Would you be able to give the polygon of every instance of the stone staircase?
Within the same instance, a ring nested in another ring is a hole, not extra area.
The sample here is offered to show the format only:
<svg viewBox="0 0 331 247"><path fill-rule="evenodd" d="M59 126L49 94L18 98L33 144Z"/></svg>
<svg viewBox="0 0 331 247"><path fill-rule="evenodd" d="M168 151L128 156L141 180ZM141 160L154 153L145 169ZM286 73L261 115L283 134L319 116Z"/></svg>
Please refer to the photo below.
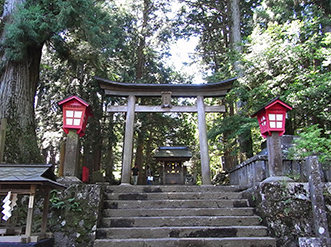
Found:
<svg viewBox="0 0 331 247"><path fill-rule="evenodd" d="M249 207L247 199L242 199L241 194L236 187L230 186L107 186L101 220L98 228L94 247L201 247L276 247L275 239L268 237L266 227L262 226L258 216L254 215L254 208Z"/></svg>

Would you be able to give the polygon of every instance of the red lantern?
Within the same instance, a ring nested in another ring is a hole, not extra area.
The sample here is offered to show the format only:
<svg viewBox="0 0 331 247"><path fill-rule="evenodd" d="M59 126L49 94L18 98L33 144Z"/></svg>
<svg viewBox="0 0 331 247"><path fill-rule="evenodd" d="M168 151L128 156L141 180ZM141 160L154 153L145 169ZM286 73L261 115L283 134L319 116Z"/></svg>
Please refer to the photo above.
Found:
<svg viewBox="0 0 331 247"><path fill-rule="evenodd" d="M80 98L76 96L71 96L57 103L61 108L63 112L63 129L67 134L69 133L69 129L77 129L77 133L81 138L85 133L86 126L87 124L87 120L89 116L92 116L91 110L89 104Z"/></svg>
<svg viewBox="0 0 331 247"><path fill-rule="evenodd" d="M261 109L253 115L251 116L253 117L257 117L259 123L261 134L266 139L267 135L271 136L271 132L278 132L280 137L281 136L285 133L285 125L286 113L288 110L292 110L292 107L288 105L283 102L277 97L278 98L273 99L269 104Z"/></svg>

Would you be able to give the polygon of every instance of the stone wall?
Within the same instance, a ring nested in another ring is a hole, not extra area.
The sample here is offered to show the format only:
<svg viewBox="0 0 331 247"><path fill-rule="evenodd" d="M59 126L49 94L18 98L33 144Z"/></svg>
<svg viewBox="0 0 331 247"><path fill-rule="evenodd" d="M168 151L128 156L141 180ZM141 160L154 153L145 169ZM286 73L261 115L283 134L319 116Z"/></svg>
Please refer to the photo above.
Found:
<svg viewBox="0 0 331 247"><path fill-rule="evenodd" d="M51 205L48 222L49 231L54 234L54 247L61 247L68 246L73 247L86 247L93 246L93 240L94 242L97 226L99 212L101 208L102 198L102 188L100 185L90 184L76 184L69 186L65 191L53 191L51 197Z"/></svg>
<svg viewBox="0 0 331 247"><path fill-rule="evenodd" d="M54 238L51 242L47 242L47 246L52 247L92 247L95 238L98 220L99 212L102 206L103 189L102 185L77 183L68 186L66 190L51 190L50 205L48 217L47 232L53 233ZM25 229L27 212L29 197L26 195L19 195L17 202L17 206L14 206L13 215L7 223L14 225L24 233ZM38 195L35 202L35 207L33 219L32 234L40 232L41 222L43 211L44 196ZM0 196L0 200L1 202L5 196Z"/></svg>
<svg viewBox="0 0 331 247"><path fill-rule="evenodd" d="M300 237L315 237L314 229L313 216L308 183L298 183L274 182L272 183L261 183L245 191L244 196L248 198L251 204L256 207L256 213L261 216L261 220L269 229L271 236L277 238L277 246L288 247L294 247L299 246L298 241ZM328 217L330 220L331 200L331 184L327 183L325 187L325 192L324 194Z"/></svg>

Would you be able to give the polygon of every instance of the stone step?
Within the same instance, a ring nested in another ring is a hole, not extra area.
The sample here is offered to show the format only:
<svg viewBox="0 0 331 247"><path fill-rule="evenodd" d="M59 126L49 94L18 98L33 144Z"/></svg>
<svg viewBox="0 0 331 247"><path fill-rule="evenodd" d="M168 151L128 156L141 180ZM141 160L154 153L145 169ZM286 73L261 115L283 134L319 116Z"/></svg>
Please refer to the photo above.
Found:
<svg viewBox="0 0 331 247"><path fill-rule="evenodd" d="M137 208L129 209L116 209L118 210L110 209L103 209L103 216L106 217L142 217L140 216L146 217L161 216L159 217L166 216L175 216L179 217L186 216L236 216L234 215L241 216L252 216L254 213L254 208L250 207L243 207L241 208L225 208L227 209L221 208L187 208L183 209L179 208L170 208L172 209L165 208L161 208L135 209Z"/></svg>
<svg viewBox="0 0 331 247"><path fill-rule="evenodd" d="M94 247L190 247L239 247L243 246L256 247L276 247L276 240L267 236L268 232L265 226L260 225L260 218L254 214L254 208L249 206L248 200L242 198L242 194L236 186L185 186L181 185L157 186L107 186L106 189L102 213L96 235Z"/></svg>
<svg viewBox="0 0 331 247"><path fill-rule="evenodd" d="M208 238L206 237L214 238L237 237L267 237L267 228L263 226L225 226L221 227L203 226L192 226L188 227L182 226L184 227L137 227L109 228L99 228L97 231L97 239L110 239L115 238L119 239L144 238L184 238Z"/></svg>
<svg viewBox="0 0 331 247"><path fill-rule="evenodd" d="M239 192L217 192L213 191L209 192L162 192L148 193L144 192L138 193L108 193L105 195L105 199L110 200L161 200L168 199L172 200L187 199L211 199L215 200L226 199L241 199L243 195Z"/></svg>
<svg viewBox="0 0 331 247"><path fill-rule="evenodd" d="M275 239L268 237L262 237L264 238L256 237L238 237L234 238L176 238L150 239L115 239L111 240L107 239L97 239L94 244L94 247L158 247L220 247L276 247L276 243Z"/></svg>
<svg viewBox="0 0 331 247"><path fill-rule="evenodd" d="M168 216L164 217L116 217L102 218L100 224L101 227L149 227L161 227L184 226L255 226L260 224L259 217L257 216L187 216L175 217Z"/></svg>
<svg viewBox="0 0 331 247"><path fill-rule="evenodd" d="M248 201L245 199L230 199L210 200L198 199L196 200L104 200L104 205L103 205L105 209L123 209L136 208L134 209L143 208L212 208L228 208L232 207L236 208L241 207L248 207Z"/></svg>
<svg viewBox="0 0 331 247"><path fill-rule="evenodd" d="M239 192L240 190L238 186L218 186L206 185L202 186L192 185L135 185L137 186L127 185L120 186L108 185L110 186L106 186L106 188L105 192L108 193L150 193L173 192Z"/></svg>

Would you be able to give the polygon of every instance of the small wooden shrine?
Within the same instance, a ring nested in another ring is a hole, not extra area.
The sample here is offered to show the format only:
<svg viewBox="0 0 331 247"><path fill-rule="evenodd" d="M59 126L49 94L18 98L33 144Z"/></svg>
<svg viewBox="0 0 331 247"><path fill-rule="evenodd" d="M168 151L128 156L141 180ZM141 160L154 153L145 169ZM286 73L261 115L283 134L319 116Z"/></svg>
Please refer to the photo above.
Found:
<svg viewBox="0 0 331 247"><path fill-rule="evenodd" d="M10 207L7 211L3 205L2 218L0 221L0 242L11 242L22 243L37 242L41 239L51 237L46 232L50 193L51 189L65 189L65 186L56 182L56 178L51 165L9 164L0 164L0 196L5 199L1 202ZM10 215L15 213L17 198L21 195L28 195L28 206L25 226L17 226L17 222L13 222ZM42 214L41 232L37 233L32 233L33 214L35 209L35 197L39 194L44 197L44 202Z"/></svg>
<svg viewBox="0 0 331 247"><path fill-rule="evenodd" d="M182 146L172 147L159 147L154 156L157 161L161 163L160 175L162 179L162 183L165 185L174 184L185 184L185 177L187 173L187 167L183 165L185 161L190 161L192 154L188 147Z"/></svg>

